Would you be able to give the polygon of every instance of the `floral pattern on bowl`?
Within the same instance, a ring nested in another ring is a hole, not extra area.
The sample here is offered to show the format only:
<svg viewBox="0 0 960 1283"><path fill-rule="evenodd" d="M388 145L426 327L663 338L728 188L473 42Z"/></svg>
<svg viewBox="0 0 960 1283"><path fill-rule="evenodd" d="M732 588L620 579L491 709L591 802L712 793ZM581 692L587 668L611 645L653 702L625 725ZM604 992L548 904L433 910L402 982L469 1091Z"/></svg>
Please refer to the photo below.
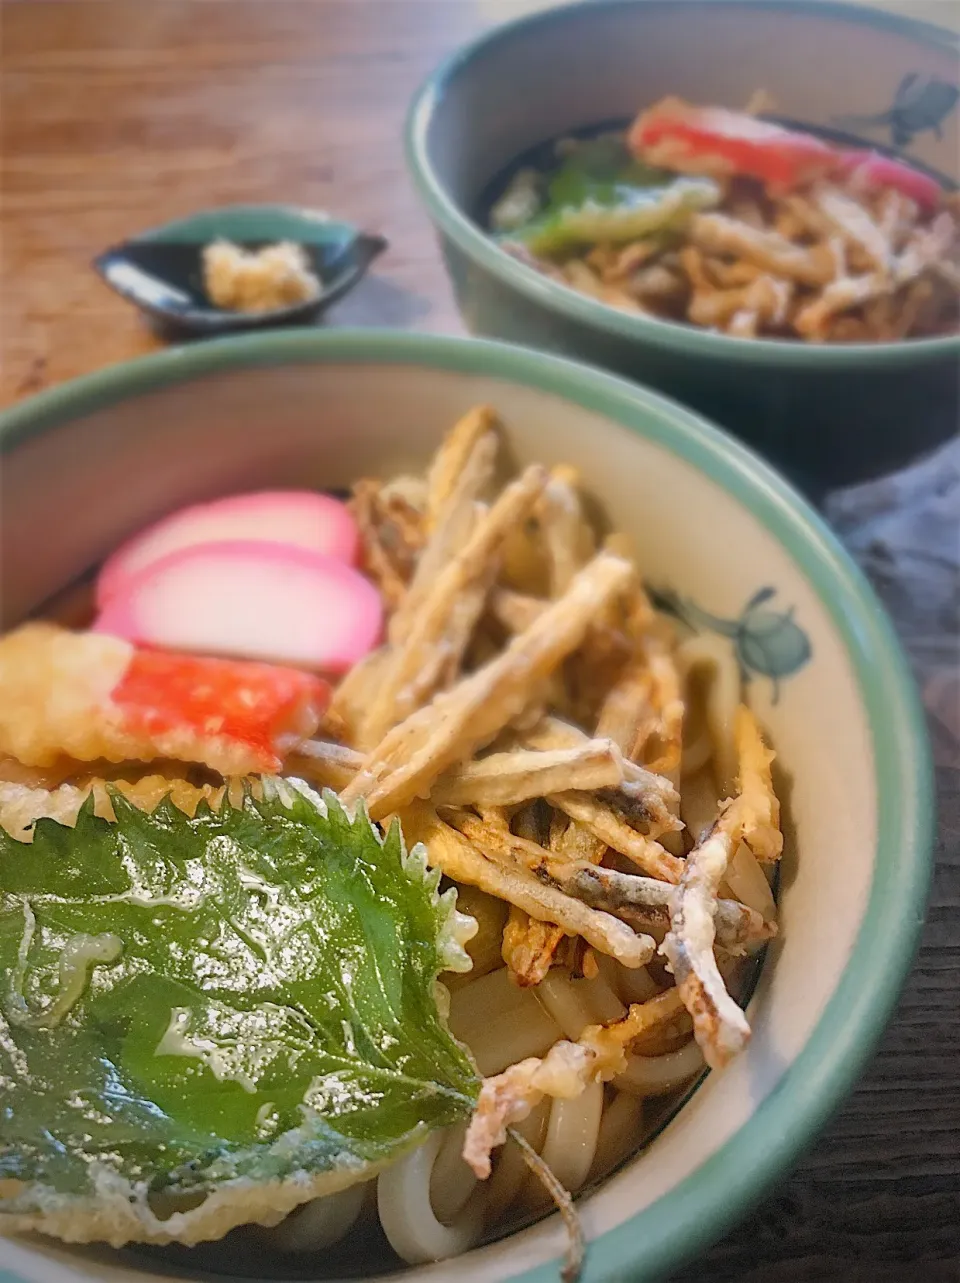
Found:
<svg viewBox="0 0 960 1283"><path fill-rule="evenodd" d="M943 138L942 125L960 101L960 87L933 76L926 76L915 71L906 74L899 83L890 108L873 114L840 116L832 122L837 128L858 131L889 127L892 146L899 148L909 148L918 135L930 130L938 140Z"/></svg>
<svg viewBox="0 0 960 1283"><path fill-rule="evenodd" d="M736 618L723 618L704 609L688 598L681 598L673 589L646 587L655 607L685 624L695 632L710 631L730 639L733 645L742 680L746 683L756 676L769 677L773 688L773 702L778 703L780 681L800 671L812 657L812 646L807 633L793 618L794 607L781 611L764 607L777 595L777 589L770 586L761 587L752 595Z"/></svg>

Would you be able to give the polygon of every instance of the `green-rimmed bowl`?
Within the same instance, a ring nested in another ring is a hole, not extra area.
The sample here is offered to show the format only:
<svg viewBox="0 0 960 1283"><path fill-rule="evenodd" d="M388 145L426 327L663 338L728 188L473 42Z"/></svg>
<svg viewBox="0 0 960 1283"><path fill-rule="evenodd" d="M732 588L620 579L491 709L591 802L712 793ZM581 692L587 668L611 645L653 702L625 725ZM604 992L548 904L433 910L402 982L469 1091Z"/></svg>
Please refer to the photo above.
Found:
<svg viewBox="0 0 960 1283"><path fill-rule="evenodd" d="M495 177L531 148L575 130L633 117L642 106L668 94L738 108L760 87L774 94L780 116L821 129L857 131L859 145L884 147L953 181L960 176L959 42L946 30L859 6L780 0L595 0L533 14L488 33L452 57L419 89L406 124L408 165L438 234L460 309L471 331L564 353L652 385L709 415L814 490L859 481L902 465L955 433L960 416L960 336L882 344L813 345L789 341L740 339L616 310L545 277L504 253L478 224L484 194Z"/></svg>
<svg viewBox="0 0 960 1283"><path fill-rule="evenodd" d="M781 1177L854 1082L889 1016L912 956L927 894L933 819L930 763L918 701L889 623L866 583L827 528L801 498L749 451L682 407L624 381L559 359L494 343L370 332L316 334L294 332L226 339L154 355L60 387L6 412L0 423L0 528L4 625L12 625L93 565L134 529L180 505L247 487L344 486L358 476L422 466L454 418L479 401L500 409L520 460L572 463L618 527L633 537L644 576L680 610L738 650L748 676L748 697L772 737L788 782L789 839L782 875L782 934L768 954L749 1012L755 1035L746 1053L723 1073L712 1074L640 1155L580 1201L589 1247L584 1283L655 1280L722 1234ZM149 1283L165 1273L155 1257L68 1248L45 1240L0 1240L0 1280L9 1283ZM556 1283L564 1235L555 1217L452 1261L408 1271L416 1283Z"/></svg>

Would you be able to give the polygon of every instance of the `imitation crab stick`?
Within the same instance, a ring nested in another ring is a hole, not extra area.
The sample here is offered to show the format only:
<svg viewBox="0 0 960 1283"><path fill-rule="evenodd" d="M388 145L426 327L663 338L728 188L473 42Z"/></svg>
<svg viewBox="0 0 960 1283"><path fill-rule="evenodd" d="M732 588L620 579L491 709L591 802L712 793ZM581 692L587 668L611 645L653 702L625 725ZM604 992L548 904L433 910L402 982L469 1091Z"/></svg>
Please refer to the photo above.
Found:
<svg viewBox="0 0 960 1283"><path fill-rule="evenodd" d="M138 649L123 639L94 633L73 633L46 622L23 625L0 640L0 752L28 766L48 767L65 757L83 761L150 761L161 757L201 763L225 775L278 771L287 752L314 734L329 698L329 685L314 675L275 666Z"/></svg>
<svg viewBox="0 0 960 1283"><path fill-rule="evenodd" d="M640 114L628 133L628 147L640 160L675 172L716 177L739 176L757 179L773 191L788 191L825 176L852 177L868 185L896 190L926 208L935 207L942 197L942 189L934 179L910 166L874 151L841 148L811 134L797 131L746 114L715 107L699 107L669 96Z"/></svg>
<svg viewBox="0 0 960 1283"><path fill-rule="evenodd" d="M97 600L100 607L141 571L173 552L206 543L239 540L278 543L325 555L349 565L356 564L359 541L357 524L345 503L329 495L310 491L265 491L232 496L180 509L147 528L122 545L104 563L97 582Z"/></svg>
<svg viewBox="0 0 960 1283"><path fill-rule="evenodd" d="M628 146L633 153L646 162L678 172L718 177L738 175L755 178L774 188L789 189L837 170L839 151L814 135L799 133L748 115L716 107L696 107L677 98L666 98L640 114L628 133Z"/></svg>
<svg viewBox="0 0 960 1283"><path fill-rule="evenodd" d="M332 558L297 547L247 541L226 541L182 549L149 566L106 601L94 626L96 631L113 634L138 644L183 651L254 659L331 673L346 672L378 643L382 625L382 603L378 591L357 571Z"/></svg>

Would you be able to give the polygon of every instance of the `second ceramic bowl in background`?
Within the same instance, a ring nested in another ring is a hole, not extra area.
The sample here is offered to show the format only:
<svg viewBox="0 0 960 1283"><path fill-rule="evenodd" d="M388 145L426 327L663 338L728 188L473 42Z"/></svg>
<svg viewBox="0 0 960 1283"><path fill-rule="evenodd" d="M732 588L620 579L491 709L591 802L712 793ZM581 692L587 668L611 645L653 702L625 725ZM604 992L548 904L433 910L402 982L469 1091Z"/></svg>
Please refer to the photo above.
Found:
<svg viewBox="0 0 960 1283"><path fill-rule="evenodd" d="M879 344L810 345L791 341L740 339L621 312L538 275L500 250L475 221L482 194L495 177L532 146L588 126L631 118L643 106L671 93L699 102L741 107L757 89L771 91L782 117L826 129L852 117L863 118L861 145L896 147L904 157L955 180L960 150L960 108L955 100L935 119L919 105L905 121L894 105L905 76L949 90L957 81L957 43L949 33L926 24L843 4L811 4L788 0L690 0L682 5L659 0L599 0L532 15L488 34L443 65L419 92L408 119L409 167L437 229L461 311L471 331L565 353L661 388L724 424L813 491L863 480L903 465L956 432L960 383L960 336Z"/></svg>

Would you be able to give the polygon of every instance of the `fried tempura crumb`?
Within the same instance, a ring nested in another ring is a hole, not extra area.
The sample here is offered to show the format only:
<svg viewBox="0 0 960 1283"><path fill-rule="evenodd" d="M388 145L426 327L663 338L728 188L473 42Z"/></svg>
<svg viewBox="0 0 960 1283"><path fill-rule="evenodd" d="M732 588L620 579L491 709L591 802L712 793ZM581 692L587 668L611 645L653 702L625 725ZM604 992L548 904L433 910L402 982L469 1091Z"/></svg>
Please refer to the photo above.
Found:
<svg viewBox="0 0 960 1283"><path fill-rule="evenodd" d="M254 313L268 311L314 299L320 294L320 281L311 269L308 257L303 247L292 242L281 242L256 251L247 251L228 241L218 240L205 247L203 253L204 288L209 299L216 307L226 310Z"/></svg>

